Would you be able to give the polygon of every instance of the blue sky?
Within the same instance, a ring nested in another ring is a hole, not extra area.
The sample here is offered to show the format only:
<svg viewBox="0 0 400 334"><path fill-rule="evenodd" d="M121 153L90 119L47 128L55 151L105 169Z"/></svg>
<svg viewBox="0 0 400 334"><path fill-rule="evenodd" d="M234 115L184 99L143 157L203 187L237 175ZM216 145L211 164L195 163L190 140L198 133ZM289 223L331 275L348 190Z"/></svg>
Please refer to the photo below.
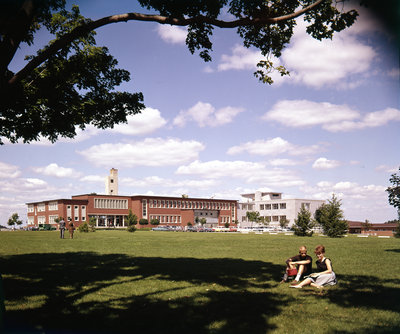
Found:
<svg viewBox="0 0 400 334"><path fill-rule="evenodd" d="M391 174L397 172L400 164L399 143L400 136L399 69L399 54L394 38L372 14L361 9L359 19L353 27L334 36L333 40L319 42L306 35L303 21L299 20L291 43L275 63L286 65L291 77L274 76L275 82L272 86L261 84L253 75L257 63L262 57L256 49L245 49L234 30L214 29L212 63L204 63L198 55L192 55L185 46L185 29L145 22L120 23L100 28L97 32L97 45L106 45L119 62L119 66L131 72L131 80L119 88L132 92L143 92L147 109L141 114L130 117L128 124L118 125L112 130L98 130L90 127L73 139L61 139L53 145L45 140L29 144L6 144L0 147L0 224L5 225L12 213L17 212L26 220L26 202L69 197L92 192L105 193L104 180L111 168L119 169L119 195L151 194L173 196L188 194L192 197L241 199L240 194L261 190L282 192L286 198L329 199L334 192L341 200L346 219L382 222L396 218L396 210L388 205L386 189ZM95 8L89 1L74 1L80 6L82 14L93 19L113 14L143 10L126 2L96 1ZM34 53L35 49L22 46L10 67L14 71L22 66L24 55ZM48 36L41 32L36 38L36 48L47 42Z"/></svg>

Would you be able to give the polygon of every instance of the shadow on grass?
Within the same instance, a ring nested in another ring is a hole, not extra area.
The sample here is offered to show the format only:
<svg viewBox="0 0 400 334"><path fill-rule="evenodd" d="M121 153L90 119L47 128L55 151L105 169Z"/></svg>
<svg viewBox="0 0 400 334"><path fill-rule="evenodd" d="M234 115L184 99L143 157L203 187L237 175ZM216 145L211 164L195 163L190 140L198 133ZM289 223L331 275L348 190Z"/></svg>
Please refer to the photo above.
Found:
<svg viewBox="0 0 400 334"><path fill-rule="evenodd" d="M54 333L64 332L85 333L127 332L135 333L265 333L275 328L268 320L278 314L289 302L287 297L272 292L268 283L278 278L283 267L266 262L235 259L155 258L134 257L118 254L101 254L87 252L51 253L8 256L0 259L0 266L4 279L5 294L8 305L26 305L21 311L11 307L6 312L7 332ZM147 284L154 284L162 282L180 283L180 287L173 286L166 288L153 287L141 292L140 282L147 279ZM179 294L170 300L159 297L160 290L181 290ZM124 294L123 288L118 290L118 284L125 284L138 283L138 291L128 291ZM215 284L221 285L222 289L206 289L205 286ZM190 291L185 297L184 288L203 287L205 288ZM103 288L112 288L116 287L116 294L104 292ZM219 323L218 327L209 326L214 323Z"/></svg>
<svg viewBox="0 0 400 334"><path fill-rule="evenodd" d="M341 275L338 277L339 285L331 290L327 289L327 297L333 302L344 307L365 307L396 312L400 313L400 279L382 279L377 276L372 276L361 275L357 276L349 275Z"/></svg>
<svg viewBox="0 0 400 334"><path fill-rule="evenodd" d="M384 333L400 333L400 302L400 279L381 279L376 276L372 276L362 275L358 276L348 275L340 275L338 278L338 285L324 288L323 290L319 291L311 288L307 288L303 290L305 294L313 295L316 299L325 298L343 308L351 308L365 312L366 309L373 309L393 312L396 315L391 323L382 323L378 320L376 325L372 327L367 325L367 327L357 329L357 333L363 334ZM336 334L353 333L354 329L347 331L332 331ZM353 315L357 318L357 312Z"/></svg>
<svg viewBox="0 0 400 334"><path fill-rule="evenodd" d="M387 249L384 251L391 252L400 253L400 249Z"/></svg>

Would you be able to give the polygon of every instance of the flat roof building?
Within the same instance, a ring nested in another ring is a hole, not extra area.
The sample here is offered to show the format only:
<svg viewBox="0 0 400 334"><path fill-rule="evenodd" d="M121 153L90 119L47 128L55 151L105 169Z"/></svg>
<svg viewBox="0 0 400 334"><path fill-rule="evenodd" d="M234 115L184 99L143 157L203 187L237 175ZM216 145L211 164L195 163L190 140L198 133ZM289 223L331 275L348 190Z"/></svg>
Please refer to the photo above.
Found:
<svg viewBox="0 0 400 334"><path fill-rule="evenodd" d="M108 228L113 227L118 228L127 227L126 218L130 210L140 219L145 219L150 223L153 219L157 219L161 225L175 226L181 228L186 227L188 223L195 225L201 218L205 219L204 227L215 227L228 225L233 226L237 219L237 200L178 197L173 197L138 195L133 196L86 194L73 196L69 199L58 199L27 203L28 209L28 226L38 226L38 224L50 224L57 227L55 220L59 217L70 220L77 226L93 217L96 221L96 228ZM138 224L138 228L142 227Z"/></svg>
<svg viewBox="0 0 400 334"><path fill-rule="evenodd" d="M246 212L253 211L258 211L261 217L263 217L265 222L271 227L280 227L280 221L284 219L288 222L288 227L292 226L301 208L304 207L314 215L316 210L326 202L322 200L302 199L282 199L282 193L278 192L263 192L257 191L254 193L242 194L241 196L248 201L240 201L238 204L238 218L240 227L261 227L265 225L261 224L255 224L247 219Z"/></svg>

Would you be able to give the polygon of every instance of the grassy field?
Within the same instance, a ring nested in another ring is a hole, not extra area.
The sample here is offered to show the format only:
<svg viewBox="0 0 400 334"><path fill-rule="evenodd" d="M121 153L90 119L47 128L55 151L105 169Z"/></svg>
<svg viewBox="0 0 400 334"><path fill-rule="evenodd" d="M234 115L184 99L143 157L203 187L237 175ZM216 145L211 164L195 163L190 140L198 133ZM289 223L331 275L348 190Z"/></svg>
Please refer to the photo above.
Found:
<svg viewBox="0 0 400 334"><path fill-rule="evenodd" d="M310 238L280 235L249 235L214 233L152 232L101 231L85 234L76 232L76 238L60 240L57 232L0 232L0 271L3 277L8 332L31 333L248 333L400 333L400 240L394 239L348 237L339 239L314 236ZM288 284L279 284L286 258L296 254L300 245L305 244L314 259L313 248L322 242L325 246L340 284L325 289L321 292L312 288L290 289Z"/></svg>

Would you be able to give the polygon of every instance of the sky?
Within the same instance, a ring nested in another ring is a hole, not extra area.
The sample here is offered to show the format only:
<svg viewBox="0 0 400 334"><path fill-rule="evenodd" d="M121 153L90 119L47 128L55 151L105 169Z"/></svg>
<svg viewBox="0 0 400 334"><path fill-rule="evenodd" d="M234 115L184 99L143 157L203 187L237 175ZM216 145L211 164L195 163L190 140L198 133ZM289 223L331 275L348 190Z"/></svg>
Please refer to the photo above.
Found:
<svg viewBox="0 0 400 334"><path fill-rule="evenodd" d="M335 35L332 40L316 41L306 34L303 20L298 18L294 36L275 64L286 66L291 76L281 77L273 73L274 85L261 84L254 76L256 65L263 58L257 50L245 48L235 30L215 29L212 38L213 45L212 62L205 63L197 54L191 55L185 44L186 32L184 28L147 22L131 22L108 25L97 30L96 44L107 46L121 67L131 72L131 80L117 88L124 91L143 93L146 109L140 114L128 117L128 123L108 130L99 130L90 126L73 139L61 139L53 144L44 139L28 144L6 142L0 149L0 225L6 225L8 218L16 211L25 223L28 202L65 198L94 192L105 194L105 179L112 167L119 170L119 195L143 195L182 196L243 200L240 195L257 191L282 192L284 198L318 199L327 200L334 194L340 199L345 219L377 223L396 219L396 210L388 204L387 188L391 174L399 172L400 150L399 52L395 37L374 14L359 8L360 17L352 27ZM74 3L78 4L83 15L92 19L128 12L147 12L132 2L100 0L94 6L92 1L68 1L68 8ZM50 40L48 34L42 31L36 35L34 47L21 46L9 68L15 72L23 66L25 55L32 54Z"/></svg>

